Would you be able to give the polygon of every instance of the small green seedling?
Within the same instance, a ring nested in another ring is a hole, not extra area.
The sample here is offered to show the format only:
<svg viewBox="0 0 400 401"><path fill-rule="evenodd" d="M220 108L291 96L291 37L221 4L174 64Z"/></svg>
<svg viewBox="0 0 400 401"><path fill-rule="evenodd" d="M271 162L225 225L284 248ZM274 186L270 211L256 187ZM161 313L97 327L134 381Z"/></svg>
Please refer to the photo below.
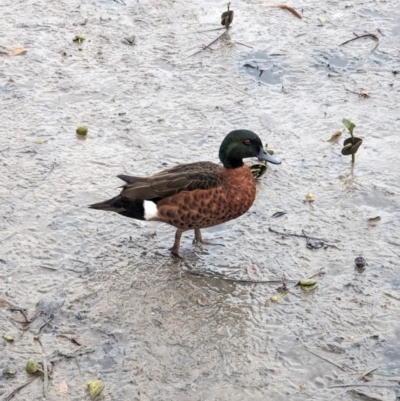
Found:
<svg viewBox="0 0 400 401"><path fill-rule="evenodd" d="M353 124L350 120L343 118L342 122L350 133L351 137L344 140L343 144L342 155L351 155L352 157L352 163L355 163L355 155L361 145L363 141L362 139L354 136L353 133L354 128L356 127L354 123Z"/></svg>

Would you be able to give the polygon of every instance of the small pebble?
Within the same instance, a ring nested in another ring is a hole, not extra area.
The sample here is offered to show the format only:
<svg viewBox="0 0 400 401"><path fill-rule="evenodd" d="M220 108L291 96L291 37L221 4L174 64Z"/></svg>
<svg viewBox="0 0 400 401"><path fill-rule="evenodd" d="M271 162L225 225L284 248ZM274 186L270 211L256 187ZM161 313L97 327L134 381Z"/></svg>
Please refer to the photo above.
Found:
<svg viewBox="0 0 400 401"><path fill-rule="evenodd" d="M354 261L356 266L356 267L360 269L365 268L366 262L366 260L362 257L357 257L357 259L356 257Z"/></svg>

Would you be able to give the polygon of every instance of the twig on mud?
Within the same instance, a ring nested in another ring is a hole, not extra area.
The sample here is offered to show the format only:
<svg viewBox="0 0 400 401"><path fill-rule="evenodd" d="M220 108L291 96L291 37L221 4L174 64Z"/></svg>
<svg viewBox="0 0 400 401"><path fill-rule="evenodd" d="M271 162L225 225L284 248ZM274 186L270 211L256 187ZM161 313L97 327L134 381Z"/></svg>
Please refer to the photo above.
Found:
<svg viewBox="0 0 400 401"><path fill-rule="evenodd" d="M320 269L314 274L306 279L307 280L309 280L315 277L320 276L325 274L325 271L324 273L323 268ZM301 285L299 280L297 284L296 285L296 286Z"/></svg>
<svg viewBox="0 0 400 401"><path fill-rule="evenodd" d="M85 350L81 350L83 351L78 350L71 354L65 354L59 351L58 350L57 355L63 359L66 358L64 359L76 358L77 356L81 356L86 354L95 352L95 350L93 349L87 349ZM57 362L61 359L57 360L52 360L51 363L56 362Z"/></svg>
<svg viewBox="0 0 400 401"><path fill-rule="evenodd" d="M4 238L5 239L0 240L0 243L2 243L9 239L18 233L16 232L15 232L11 234Z"/></svg>
<svg viewBox="0 0 400 401"><path fill-rule="evenodd" d="M58 363L64 359L74 359L78 369L79 372L82 376L82 374L79 363L77 357L81 356L86 354L95 352L95 350L93 349L87 349L89 350L84 350L80 351L78 350L71 354L65 354L59 351L58 350L57 355L60 357L57 359L53 359L49 362L52 364Z"/></svg>
<svg viewBox="0 0 400 401"><path fill-rule="evenodd" d="M223 280L246 284L259 284L257 283L266 284L274 284L274 285L283 283L282 282L282 280L246 280L238 278L239 279L237 279L233 277L225 277L221 275L215 274L206 273L201 271L192 270L191 268L186 265L188 267L185 271L186 273L194 275L199 277L212 278L219 278ZM296 280L288 280L288 282L298 283L298 281Z"/></svg>
<svg viewBox="0 0 400 401"><path fill-rule="evenodd" d="M34 318L31 320L28 319L26 313L25 314L26 310L27 309L23 309L18 307L11 307L7 309L14 312L19 312L24 316L25 320L25 322L15 321L19 323L27 324L31 323L34 319Z"/></svg>
<svg viewBox="0 0 400 401"><path fill-rule="evenodd" d="M43 397L45 400L47 396L48 382L49 376L48 372L48 368L45 350L43 345L39 336L37 336L33 338L37 341L38 341L42 349L43 361Z"/></svg>
<svg viewBox="0 0 400 401"><path fill-rule="evenodd" d="M368 37L372 38L373 40L377 42L377 43L373 49L372 48L371 54L374 52L379 45L379 39L376 35L371 33L366 33L368 34L359 35L361 36L356 35L356 37L346 41L340 44L340 46L344 45L350 42L357 40L361 38Z"/></svg>
<svg viewBox="0 0 400 401"><path fill-rule="evenodd" d="M224 30L226 31L221 34L217 38L207 45L203 45L203 48L200 50L196 52L190 56L188 57L191 57L199 53L208 48L212 50L210 47L211 45L215 43L225 35L228 33L228 30Z"/></svg>
<svg viewBox="0 0 400 401"><path fill-rule="evenodd" d="M284 4L275 4L269 3L267 4L263 4L264 7L271 8L278 8L287 10L297 17L297 18L302 19L302 16L293 8Z"/></svg>
<svg viewBox="0 0 400 401"><path fill-rule="evenodd" d="M21 390L30 384L34 381L38 379L39 376L25 383L17 388L11 393L6 397L4 401L9 401Z"/></svg>
<svg viewBox="0 0 400 401"><path fill-rule="evenodd" d="M319 238L313 237L311 237L303 233L303 234L290 233L286 233L280 232L269 227L269 231L281 235L285 237L290 237L288 236L303 238L317 240L326 242L327 240Z"/></svg>
<svg viewBox="0 0 400 401"><path fill-rule="evenodd" d="M238 88L237 88L234 86L228 83L229 84L224 84L228 86L229 86L234 89L235 89L248 96L250 97L252 96L248 93L247 93L244 91Z"/></svg>
<svg viewBox="0 0 400 401"><path fill-rule="evenodd" d="M369 395L361 391L360 391L353 389L351 390L347 390L347 393L349 393L358 398L364 399L366 401L384 401L380 398L377 398Z"/></svg>
<svg viewBox="0 0 400 401"><path fill-rule="evenodd" d="M367 387L386 388L398 388L398 385L388 385L390 384L385 385L371 384L372 383L365 384L356 383L352 384L347 384L330 386L327 388L340 388L359 387Z"/></svg>
<svg viewBox="0 0 400 401"><path fill-rule="evenodd" d="M304 346L305 350L317 357L335 366L343 371L349 371L344 367L342 366L337 364L330 360L323 357L316 353L312 351L306 346ZM347 369L349 369L348 367Z"/></svg>
<svg viewBox="0 0 400 401"><path fill-rule="evenodd" d="M235 41L237 42L234 42L234 44L238 44L249 48L253 48L254 47L240 42Z"/></svg>
<svg viewBox="0 0 400 401"><path fill-rule="evenodd" d="M20 199L24 199L26 195L27 195L31 192L38 188L48 177L52 172L54 170L55 164L54 162L51 167L47 173L45 173L41 180L35 185L33 186L28 190L27 190L25 194L20 197Z"/></svg>
<svg viewBox="0 0 400 401"><path fill-rule="evenodd" d="M60 269L52 267L43 265L39 265L38 267L48 270L54 271L58 271Z"/></svg>
<svg viewBox="0 0 400 401"><path fill-rule="evenodd" d="M400 301L400 298L397 297L389 293L384 292L386 293L383 294L398 301Z"/></svg>
<svg viewBox="0 0 400 401"><path fill-rule="evenodd" d="M52 317L47 321L45 319L45 323L39 328L37 335L40 335L42 329L48 325L54 318L54 316Z"/></svg>
<svg viewBox="0 0 400 401"><path fill-rule="evenodd" d="M378 368L379 370L379 366L377 367L372 369L363 374L360 378L360 379L365 380L366 380L366 377L377 370Z"/></svg>
<svg viewBox="0 0 400 401"><path fill-rule="evenodd" d="M214 31L225 29L227 28L223 27L220 27L222 28L216 28L203 31L199 31L195 33L202 33Z"/></svg>

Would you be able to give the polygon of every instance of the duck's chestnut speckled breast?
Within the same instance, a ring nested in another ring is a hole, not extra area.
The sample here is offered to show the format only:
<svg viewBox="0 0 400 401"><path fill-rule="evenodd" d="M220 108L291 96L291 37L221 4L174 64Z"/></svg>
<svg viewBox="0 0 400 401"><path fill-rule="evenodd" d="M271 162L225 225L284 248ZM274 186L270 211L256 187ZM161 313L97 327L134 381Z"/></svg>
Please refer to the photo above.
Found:
<svg viewBox="0 0 400 401"><path fill-rule="evenodd" d="M237 218L246 212L252 205L254 201L256 193L256 186L255 181L249 168L245 164L242 167L234 169L226 169L222 167L220 173L222 177L221 186L214 188L181 192L157 203L159 220L174 226L180 229L185 230L210 227Z"/></svg>

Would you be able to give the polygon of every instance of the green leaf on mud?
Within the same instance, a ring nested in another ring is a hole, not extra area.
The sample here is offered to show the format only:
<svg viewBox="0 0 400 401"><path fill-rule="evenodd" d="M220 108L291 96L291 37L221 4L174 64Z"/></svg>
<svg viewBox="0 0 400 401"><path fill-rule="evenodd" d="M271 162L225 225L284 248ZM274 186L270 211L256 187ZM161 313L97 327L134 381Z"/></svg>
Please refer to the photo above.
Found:
<svg viewBox="0 0 400 401"><path fill-rule="evenodd" d="M344 118L343 117L342 122L346 127L351 134L353 134L353 131L356 126L354 126L356 125L349 120Z"/></svg>
<svg viewBox="0 0 400 401"><path fill-rule="evenodd" d="M308 292L313 290L318 287L318 283L313 284L315 285L307 286L301 286L301 289L304 291Z"/></svg>
<svg viewBox="0 0 400 401"><path fill-rule="evenodd" d="M91 399L95 399L103 390L105 385L104 384L101 380L93 380L95 381L91 381L87 382L89 393Z"/></svg>
<svg viewBox="0 0 400 401"><path fill-rule="evenodd" d="M318 282L314 279L303 279L299 281L300 286L303 291L311 291L318 287Z"/></svg>
<svg viewBox="0 0 400 401"><path fill-rule="evenodd" d="M43 374L43 371L38 363L35 358L32 357L28 359L26 366L26 372L30 374L34 374L38 372L42 372Z"/></svg>

